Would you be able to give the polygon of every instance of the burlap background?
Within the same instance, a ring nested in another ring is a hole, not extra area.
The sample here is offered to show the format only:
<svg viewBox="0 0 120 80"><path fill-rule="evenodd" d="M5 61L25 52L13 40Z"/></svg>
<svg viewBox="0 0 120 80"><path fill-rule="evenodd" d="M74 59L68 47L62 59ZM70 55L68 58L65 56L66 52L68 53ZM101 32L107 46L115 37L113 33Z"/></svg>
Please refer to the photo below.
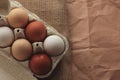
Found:
<svg viewBox="0 0 120 80"><path fill-rule="evenodd" d="M36 14L42 19L51 25L55 28L61 33L67 34L66 33L67 29L65 28L67 28L66 24L67 26L67 22L66 18L67 19L66 13L66 9L65 5L66 6L65 4L66 0L15 0L18 1L26 8L32 12L34 12Z"/></svg>

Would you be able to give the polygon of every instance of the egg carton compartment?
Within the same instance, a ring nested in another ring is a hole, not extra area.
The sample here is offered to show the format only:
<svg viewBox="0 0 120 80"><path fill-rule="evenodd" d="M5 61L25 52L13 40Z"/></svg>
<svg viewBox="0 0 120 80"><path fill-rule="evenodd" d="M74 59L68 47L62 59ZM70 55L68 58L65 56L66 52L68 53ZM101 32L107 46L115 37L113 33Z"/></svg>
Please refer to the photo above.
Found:
<svg viewBox="0 0 120 80"><path fill-rule="evenodd" d="M26 36L26 27L24 28L25 27L18 28L20 27L16 28L18 27L14 28L10 27L11 25L8 20L8 18L5 13L5 15L1 14L3 15L0 15L0 27L3 28L1 27L6 26L8 27L13 31L14 37L12 42L8 44L10 45L4 47L9 47L13 46L13 45L17 40L21 39L25 39L29 41L31 45L32 47L32 55L36 54L37 53L42 53L43 51L43 54L46 50L45 51L45 46L47 43L45 44L46 39L50 37L51 36L56 36L61 40L63 40L64 46L64 50L59 54L55 56L51 55L52 56L48 55L50 58L52 62L51 70L47 73L43 75L34 74L33 72L34 76L35 76L39 78L45 78L49 76L50 76L50 75L56 67L57 65L61 60L67 52L69 48L69 44L66 38L55 29L40 18L35 14L26 9L18 2L13 0L9 0L10 3L9 12L12 10L17 9L15 8L20 8L24 9L27 12L28 16L28 20L29 18L28 23L30 23L36 21L42 22L46 28L46 34L47 34L45 39L41 41L36 41L32 42L28 40L28 38ZM9 60L10 60L16 63L17 64L19 63L20 65L25 68L28 72L32 73L32 70L31 72L29 68L31 67L27 64L29 64L29 60L31 59L27 59L27 60L21 62L21 61L19 62L19 59L17 62L14 58L10 56L8 56ZM55 47L53 48L56 48L56 50L59 50L59 48L57 49L57 46L60 46L58 45ZM55 37L51 38L52 41L53 39ZM11 48L11 52L12 54L12 50ZM2 48L1 45L0 47ZM62 46L61 48L63 48Z"/></svg>

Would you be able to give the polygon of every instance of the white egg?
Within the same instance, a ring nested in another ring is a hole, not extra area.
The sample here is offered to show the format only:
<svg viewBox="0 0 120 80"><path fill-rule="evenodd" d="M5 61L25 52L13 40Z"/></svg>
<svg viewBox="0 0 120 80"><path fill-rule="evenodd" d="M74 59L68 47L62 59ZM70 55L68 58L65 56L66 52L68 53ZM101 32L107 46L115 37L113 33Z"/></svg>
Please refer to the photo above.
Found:
<svg viewBox="0 0 120 80"><path fill-rule="evenodd" d="M14 36L13 32L9 27L3 26L4 27L0 27L0 47L7 47L11 45L14 40Z"/></svg>
<svg viewBox="0 0 120 80"><path fill-rule="evenodd" d="M57 56L61 54L64 50L65 46L64 42L62 38L56 35L53 35L49 36L45 39L44 44L44 48L45 50L48 54L49 55L53 56Z"/></svg>

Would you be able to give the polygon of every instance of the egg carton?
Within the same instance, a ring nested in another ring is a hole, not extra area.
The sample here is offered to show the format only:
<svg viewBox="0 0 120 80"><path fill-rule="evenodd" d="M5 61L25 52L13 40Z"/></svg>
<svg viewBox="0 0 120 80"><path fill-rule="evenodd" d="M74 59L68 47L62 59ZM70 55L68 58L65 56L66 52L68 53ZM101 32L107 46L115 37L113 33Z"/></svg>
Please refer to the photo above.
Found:
<svg viewBox="0 0 120 80"><path fill-rule="evenodd" d="M4 26L9 26L9 25L6 19L6 16L11 9L16 8L20 8L18 7L25 9L27 11L29 18L29 22L36 20L42 22L43 22L46 27L47 31L47 36L53 35L57 35L61 37L63 39L65 46L64 52L61 52L63 53L57 56L51 57L52 61L52 69L49 71L50 72L44 75L39 75L35 74L33 75L39 78L45 78L51 75L51 74L61 60L67 52L69 48L69 44L66 38L50 25L44 21L35 14L31 12L25 8L18 2L14 0L9 0L9 4L7 4L8 8L9 9L5 9L4 12L3 11L0 15L0 26L6 25ZM16 28L12 31L14 32L14 36L15 40L19 39L20 38L26 38L25 36L24 29L20 28ZM32 44L33 48L33 53L39 52L43 50L43 42L35 42ZM18 63L19 63L24 67L31 73L32 73L29 69L28 64L27 66L28 62L28 61L24 62L17 62ZM16 62L15 60L14 61L12 57L8 58L14 62Z"/></svg>

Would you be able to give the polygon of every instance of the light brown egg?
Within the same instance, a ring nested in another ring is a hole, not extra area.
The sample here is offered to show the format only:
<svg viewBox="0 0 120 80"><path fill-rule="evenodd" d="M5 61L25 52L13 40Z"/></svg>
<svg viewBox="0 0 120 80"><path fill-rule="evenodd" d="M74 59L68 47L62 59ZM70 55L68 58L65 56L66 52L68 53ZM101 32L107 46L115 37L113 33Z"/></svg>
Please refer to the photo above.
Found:
<svg viewBox="0 0 120 80"><path fill-rule="evenodd" d="M9 14L7 16L8 22L12 28L20 28L25 27L25 26L28 22L28 18L29 20L27 12L23 9L21 8L16 8L12 10L11 10Z"/></svg>
<svg viewBox="0 0 120 80"><path fill-rule="evenodd" d="M17 60L22 61L26 60L30 58L32 54L32 46L29 41L28 41L25 39L19 39L15 41L12 46L12 56Z"/></svg>

